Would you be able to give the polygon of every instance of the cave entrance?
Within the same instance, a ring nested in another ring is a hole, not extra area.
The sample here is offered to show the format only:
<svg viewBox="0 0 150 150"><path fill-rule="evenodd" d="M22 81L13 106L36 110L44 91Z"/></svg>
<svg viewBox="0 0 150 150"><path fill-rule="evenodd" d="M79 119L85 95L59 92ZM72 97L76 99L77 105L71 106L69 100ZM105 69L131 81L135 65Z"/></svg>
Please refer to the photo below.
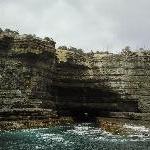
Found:
<svg viewBox="0 0 150 150"><path fill-rule="evenodd" d="M80 112L72 112L74 111L70 112L70 114L73 118L75 122L96 122L96 117L97 115L88 110L86 110L82 108L81 110L80 108Z"/></svg>
<svg viewBox="0 0 150 150"><path fill-rule="evenodd" d="M136 112L137 107L137 103L131 102L122 102L119 94L116 93L109 89L110 88L105 87L102 89L98 88L82 87L67 87L55 86L51 89L53 89L53 94L56 99L55 100L56 107L57 111L60 116L72 116L77 121L87 121L87 122L95 120L97 116L105 116L109 117L109 112L125 112L129 111L132 112Z"/></svg>

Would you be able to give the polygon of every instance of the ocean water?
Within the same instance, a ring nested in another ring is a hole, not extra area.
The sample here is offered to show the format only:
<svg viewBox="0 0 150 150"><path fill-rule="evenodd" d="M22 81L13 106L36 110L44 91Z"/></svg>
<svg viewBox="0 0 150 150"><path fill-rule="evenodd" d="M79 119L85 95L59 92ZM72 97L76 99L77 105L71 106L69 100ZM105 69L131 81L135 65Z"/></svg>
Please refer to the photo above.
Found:
<svg viewBox="0 0 150 150"><path fill-rule="evenodd" d="M134 135L133 133L128 135L114 135L99 128L95 125L90 123L79 123L81 124L77 124L68 126L59 126L47 128L31 129L12 131L0 131L0 150L150 150L150 138L149 129L145 128L146 127L141 127L126 125L125 124L126 128L131 128L135 131Z"/></svg>

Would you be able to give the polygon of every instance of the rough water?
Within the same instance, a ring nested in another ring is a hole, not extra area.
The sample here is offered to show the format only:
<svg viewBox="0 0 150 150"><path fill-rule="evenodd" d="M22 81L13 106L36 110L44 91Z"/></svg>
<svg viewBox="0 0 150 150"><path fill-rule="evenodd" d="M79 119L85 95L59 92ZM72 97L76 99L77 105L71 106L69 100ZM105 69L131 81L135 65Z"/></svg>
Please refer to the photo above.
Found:
<svg viewBox="0 0 150 150"><path fill-rule="evenodd" d="M110 133L104 131L93 124L87 123L80 123L82 124L77 124L69 126L60 126L48 128L32 129L13 131L0 131L0 150L150 150L150 138L149 129L143 127L139 127L127 125L124 125L128 128L132 128L136 132L128 135L114 135Z"/></svg>

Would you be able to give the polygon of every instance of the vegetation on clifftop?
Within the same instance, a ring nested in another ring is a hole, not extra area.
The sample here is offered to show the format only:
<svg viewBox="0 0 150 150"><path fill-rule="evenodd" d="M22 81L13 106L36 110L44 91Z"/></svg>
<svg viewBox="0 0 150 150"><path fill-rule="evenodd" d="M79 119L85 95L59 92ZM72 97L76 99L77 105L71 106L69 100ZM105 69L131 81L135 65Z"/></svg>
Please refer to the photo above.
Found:
<svg viewBox="0 0 150 150"><path fill-rule="evenodd" d="M58 49L71 51L76 53L83 54L84 54L84 50L82 49L78 49L74 47L69 47L69 48L66 46L59 46Z"/></svg>

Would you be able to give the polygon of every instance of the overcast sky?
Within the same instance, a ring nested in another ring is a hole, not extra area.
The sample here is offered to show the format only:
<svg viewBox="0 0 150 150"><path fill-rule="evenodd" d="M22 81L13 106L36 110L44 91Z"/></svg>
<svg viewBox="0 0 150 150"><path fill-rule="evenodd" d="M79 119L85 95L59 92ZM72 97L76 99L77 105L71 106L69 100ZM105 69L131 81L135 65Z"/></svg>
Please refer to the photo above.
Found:
<svg viewBox="0 0 150 150"><path fill-rule="evenodd" d="M119 51L127 45L129 45L133 48L139 48L141 47L150 48L150 0L0 0L0 26L2 29L9 28L13 30L17 30L21 33L28 33L35 34L41 37L48 36L53 38L57 42L57 46L62 45L73 46L78 48L82 48L87 51L94 50L108 50L115 52Z"/></svg>

